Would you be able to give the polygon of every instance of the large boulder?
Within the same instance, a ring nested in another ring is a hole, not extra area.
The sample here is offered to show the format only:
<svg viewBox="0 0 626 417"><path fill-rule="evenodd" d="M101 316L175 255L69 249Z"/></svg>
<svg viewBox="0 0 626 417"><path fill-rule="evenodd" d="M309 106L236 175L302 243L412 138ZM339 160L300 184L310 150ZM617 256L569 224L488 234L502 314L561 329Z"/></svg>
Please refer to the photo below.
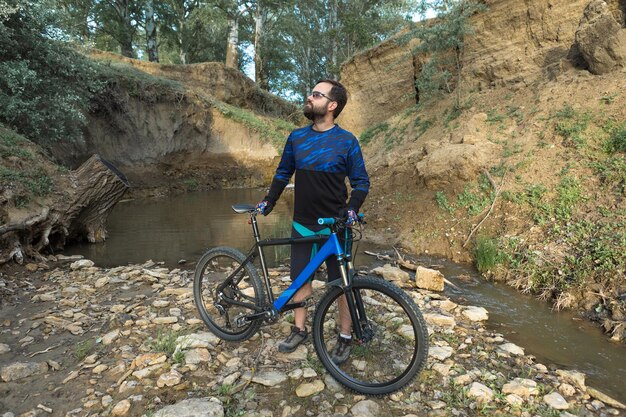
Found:
<svg viewBox="0 0 626 417"><path fill-rule="evenodd" d="M587 5L575 35L576 45L581 54L589 66L590 73L598 74L605 74L626 63L626 32L614 17L605 1L601 0L593 0Z"/></svg>

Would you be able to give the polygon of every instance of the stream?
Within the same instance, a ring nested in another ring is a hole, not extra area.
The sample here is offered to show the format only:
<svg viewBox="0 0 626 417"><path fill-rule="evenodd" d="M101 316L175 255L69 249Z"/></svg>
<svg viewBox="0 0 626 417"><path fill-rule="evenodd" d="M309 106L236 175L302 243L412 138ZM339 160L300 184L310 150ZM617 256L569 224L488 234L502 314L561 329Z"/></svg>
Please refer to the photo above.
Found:
<svg viewBox="0 0 626 417"><path fill-rule="evenodd" d="M253 245L253 239L246 215L235 214L230 206L236 203L255 203L263 197L264 191L260 189L231 189L190 193L156 199L139 199L120 202L113 210L107 222L109 237L105 243L76 245L66 248L65 254L81 254L102 267L144 263L148 259L164 262L167 267L192 268L196 260L210 247L225 245L235 247L245 252ZM445 294L457 303L485 307L489 312L488 327L524 348L527 354L533 354L539 363L563 369L575 369L587 374L587 384L604 392L622 402L626 401L626 347L609 341L598 327L570 312L553 312L547 304L504 285L485 281L471 265L456 264L449 261L430 257L418 257L417 263L439 269L456 287L446 286ZM293 195L288 189L270 216L259 218L262 237L280 237L289 235ZM366 249L385 253L391 248L380 248L363 241L357 246L356 266L372 264L376 260L362 253ZM269 265L276 265L289 256L289 247L272 247L265 252Z"/></svg>

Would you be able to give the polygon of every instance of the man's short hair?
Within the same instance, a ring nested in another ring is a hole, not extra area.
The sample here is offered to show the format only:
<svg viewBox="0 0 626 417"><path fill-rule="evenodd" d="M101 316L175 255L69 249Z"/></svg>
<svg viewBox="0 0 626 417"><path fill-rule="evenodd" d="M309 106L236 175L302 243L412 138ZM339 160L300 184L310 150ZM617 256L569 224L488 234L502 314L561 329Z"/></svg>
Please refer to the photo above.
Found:
<svg viewBox="0 0 626 417"><path fill-rule="evenodd" d="M337 81L329 79L322 79L317 82L317 84L322 83L328 83L332 85L332 89L329 93L330 98L338 104L333 113L334 118L337 118L342 111L346 104L348 99L347 89L340 83Z"/></svg>

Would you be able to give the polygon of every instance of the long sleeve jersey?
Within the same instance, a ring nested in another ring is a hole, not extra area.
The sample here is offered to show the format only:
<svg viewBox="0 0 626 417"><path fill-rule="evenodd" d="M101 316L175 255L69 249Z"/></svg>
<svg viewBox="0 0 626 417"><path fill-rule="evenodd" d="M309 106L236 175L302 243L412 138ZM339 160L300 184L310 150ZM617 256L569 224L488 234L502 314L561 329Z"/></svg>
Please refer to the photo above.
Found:
<svg viewBox="0 0 626 417"><path fill-rule="evenodd" d="M295 196L294 221L304 224L316 224L319 217L335 217L348 207L358 212L368 193L370 184L359 143L355 136L337 125L325 132L316 132L310 125L293 131L288 138L269 192L266 198L275 203L295 171ZM346 176L352 188L350 199L346 204L347 196Z"/></svg>

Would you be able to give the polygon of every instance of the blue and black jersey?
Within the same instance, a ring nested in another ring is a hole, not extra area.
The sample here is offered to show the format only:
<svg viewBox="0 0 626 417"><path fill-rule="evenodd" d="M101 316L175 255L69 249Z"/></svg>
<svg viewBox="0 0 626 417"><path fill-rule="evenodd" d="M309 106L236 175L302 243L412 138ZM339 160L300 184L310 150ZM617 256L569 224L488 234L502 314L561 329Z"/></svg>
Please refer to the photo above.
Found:
<svg viewBox="0 0 626 417"><path fill-rule="evenodd" d="M336 217L348 208L358 212L369 190L369 180L359 143L355 136L337 125L325 132L317 132L310 126L294 130L289 136L266 199L274 204L295 172L295 196L294 221L304 224L316 224L319 217ZM346 204L347 196L346 176L349 180L351 188L350 200Z"/></svg>

